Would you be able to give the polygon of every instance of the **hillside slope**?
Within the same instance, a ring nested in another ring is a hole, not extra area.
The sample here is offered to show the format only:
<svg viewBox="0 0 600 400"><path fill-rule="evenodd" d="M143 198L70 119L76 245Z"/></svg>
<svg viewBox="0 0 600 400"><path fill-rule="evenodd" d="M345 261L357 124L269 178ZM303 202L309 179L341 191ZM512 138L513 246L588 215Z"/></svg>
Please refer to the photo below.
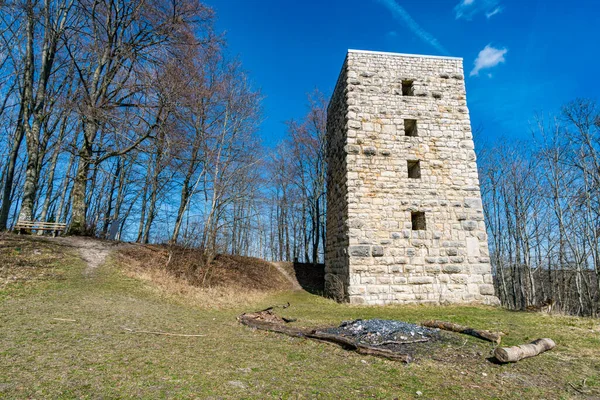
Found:
<svg viewBox="0 0 600 400"><path fill-rule="evenodd" d="M15 271L53 271L45 274L28 274L28 279L12 279L0 288L0 398L363 398L541 399L598 398L600 394L600 325L598 320L531 313L517 313L489 307L436 307L424 306L362 307L339 304L303 291L269 290L256 297L245 297L258 291L247 289L230 290L239 300L220 307L206 307L193 301L185 290L166 297L155 281L132 279L133 259L115 253L123 249L96 241L86 244L106 252L105 261L88 273L89 260L82 258L78 242L62 239L19 238L0 235L0 262L4 276L13 276ZM379 318L417 322L427 319L443 319L472 326L508 332L505 345L522 343L538 337L549 336L557 342L557 348L538 357L507 365L496 365L486 360L492 345L468 337L452 350L457 356L448 358L424 358L408 365L358 354L327 344L252 330L239 324L235 319L240 313L291 302L284 315L297 318L296 326L310 327L336 325L345 320L360 318ZM199 289L209 294L217 294L217 287ZM165 273L162 277L167 282L173 276ZM195 335L184 337L156 333Z"/></svg>
<svg viewBox="0 0 600 400"><path fill-rule="evenodd" d="M257 258L227 255L217 255L208 265L203 259L202 253L196 249L188 249L176 246L171 247L158 245L129 245L119 251L121 258L140 269L162 269L175 278L181 279L194 286L207 288L212 287L236 287L241 289L270 291L271 290L288 290L293 288L293 284L271 263Z"/></svg>

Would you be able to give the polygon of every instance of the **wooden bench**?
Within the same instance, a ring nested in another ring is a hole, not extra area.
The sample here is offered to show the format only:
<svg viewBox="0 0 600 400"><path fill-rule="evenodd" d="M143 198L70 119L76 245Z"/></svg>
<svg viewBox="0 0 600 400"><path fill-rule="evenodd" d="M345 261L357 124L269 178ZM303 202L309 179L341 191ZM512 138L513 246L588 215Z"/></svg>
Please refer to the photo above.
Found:
<svg viewBox="0 0 600 400"><path fill-rule="evenodd" d="M18 221L14 228L20 235L23 230L41 230L52 231L54 238L58 232L65 231L68 224L62 223L52 222L30 221Z"/></svg>

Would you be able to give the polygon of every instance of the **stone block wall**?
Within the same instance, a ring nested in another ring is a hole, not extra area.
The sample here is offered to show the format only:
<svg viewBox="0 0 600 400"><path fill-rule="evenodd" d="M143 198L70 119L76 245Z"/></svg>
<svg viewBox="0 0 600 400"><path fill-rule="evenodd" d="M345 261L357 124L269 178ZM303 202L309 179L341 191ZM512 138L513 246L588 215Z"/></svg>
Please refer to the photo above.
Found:
<svg viewBox="0 0 600 400"><path fill-rule="evenodd" d="M353 303L380 304L413 302L428 303L462 303L469 302L498 303L494 294L475 155L465 90L462 59L349 50L328 109L327 134L328 182L327 202L326 291L333 297Z"/></svg>
<svg viewBox="0 0 600 400"><path fill-rule="evenodd" d="M325 290L328 295L340 301L347 300L347 293L349 282L349 256L347 251L350 243L347 220L348 216L348 174L346 158L347 124L348 105L346 101L346 83L347 77L345 68L343 68L340 75L328 108L326 154L328 166L327 177L327 192L326 247Z"/></svg>

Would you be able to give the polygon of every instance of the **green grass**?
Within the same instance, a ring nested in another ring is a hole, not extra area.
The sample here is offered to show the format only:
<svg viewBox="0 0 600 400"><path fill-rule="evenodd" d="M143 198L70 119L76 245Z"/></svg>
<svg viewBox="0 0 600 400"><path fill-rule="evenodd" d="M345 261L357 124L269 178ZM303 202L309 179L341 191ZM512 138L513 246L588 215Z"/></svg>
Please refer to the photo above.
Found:
<svg viewBox="0 0 600 400"><path fill-rule="evenodd" d="M83 275L84 264L68 249L62 249L63 262L57 268L56 277L8 285L0 289L0 398L343 398L383 398L520 399L539 398L556 399L600 396L600 322L596 320L529 313L518 313L487 307L434 307L426 306L364 307L343 305L303 292L281 292L273 294L248 308L213 309L186 305L185 298L163 298L146 283L124 277L111 259L90 277ZM307 326L337 325L343 320L358 318L388 318L414 322L436 318L509 333L503 342L508 345L522 343L540 337L551 337L559 344L555 350L519 363L500 366L486 360L492 349L491 345L469 338L463 346L406 364L356 354L332 345L253 330L240 325L235 319L240 313L290 301L291 307L279 313L299 319L296 325ZM128 333L123 327L131 329L207 335L203 337L175 337ZM71 322L54 318L76 320Z"/></svg>

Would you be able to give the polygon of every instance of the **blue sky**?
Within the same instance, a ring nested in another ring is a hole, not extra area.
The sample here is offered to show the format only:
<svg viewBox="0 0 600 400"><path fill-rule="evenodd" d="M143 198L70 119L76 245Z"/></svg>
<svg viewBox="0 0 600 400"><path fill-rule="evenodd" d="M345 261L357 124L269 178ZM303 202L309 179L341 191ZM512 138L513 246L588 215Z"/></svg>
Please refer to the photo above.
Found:
<svg viewBox="0 0 600 400"><path fill-rule="evenodd" d="M217 13L217 29L226 32L229 54L239 57L254 84L264 95L264 121L260 132L266 145L274 145L285 137L285 120L301 118L307 108L306 94L318 88L328 96L333 89L347 50L356 49L464 57L467 97L474 129L482 129L481 136L492 140L526 138L530 136L530 126L536 112L557 113L561 105L578 97L599 98L600 85L600 3L595 0L578 0L570 2L551 0L411 0L320 0L287 1L263 0L205 0Z"/></svg>

